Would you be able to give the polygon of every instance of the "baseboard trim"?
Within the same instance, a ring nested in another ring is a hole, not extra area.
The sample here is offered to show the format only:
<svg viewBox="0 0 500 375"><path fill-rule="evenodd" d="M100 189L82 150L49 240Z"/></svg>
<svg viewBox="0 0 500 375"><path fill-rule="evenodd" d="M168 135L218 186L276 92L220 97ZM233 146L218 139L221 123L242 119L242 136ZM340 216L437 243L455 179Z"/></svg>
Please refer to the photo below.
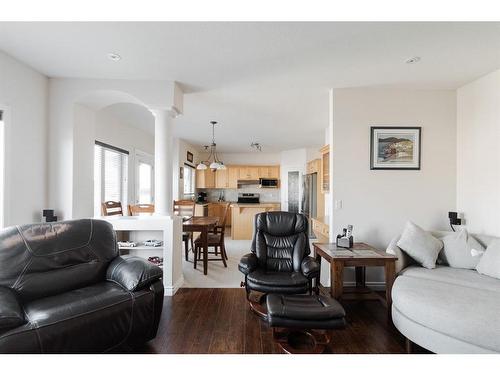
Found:
<svg viewBox="0 0 500 375"><path fill-rule="evenodd" d="M164 287L164 296L173 296L182 286L184 282L184 276L182 275L174 284L173 286L168 287Z"/></svg>

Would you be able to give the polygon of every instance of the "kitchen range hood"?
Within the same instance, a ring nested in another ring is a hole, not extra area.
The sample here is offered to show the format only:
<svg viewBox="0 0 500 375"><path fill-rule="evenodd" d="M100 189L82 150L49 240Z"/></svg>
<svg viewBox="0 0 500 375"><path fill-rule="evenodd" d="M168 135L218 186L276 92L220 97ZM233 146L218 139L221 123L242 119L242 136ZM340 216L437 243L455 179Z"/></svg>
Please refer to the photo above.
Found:
<svg viewBox="0 0 500 375"><path fill-rule="evenodd" d="M254 186L258 187L260 183L261 182L257 179L258 180L237 180L237 183L238 187L240 186L251 187L249 186Z"/></svg>

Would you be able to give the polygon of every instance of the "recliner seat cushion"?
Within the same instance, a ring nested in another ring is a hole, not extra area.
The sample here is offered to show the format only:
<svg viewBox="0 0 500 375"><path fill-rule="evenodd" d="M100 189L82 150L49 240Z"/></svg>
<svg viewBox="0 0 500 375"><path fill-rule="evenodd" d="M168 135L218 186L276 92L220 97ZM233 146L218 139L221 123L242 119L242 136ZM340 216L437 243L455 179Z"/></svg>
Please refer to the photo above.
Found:
<svg viewBox="0 0 500 375"><path fill-rule="evenodd" d="M266 272L260 269L259 269L252 272L247 276L247 280L254 283L271 286L308 286L308 279L300 273L296 272Z"/></svg>
<svg viewBox="0 0 500 375"><path fill-rule="evenodd" d="M418 267L410 267L397 277L392 290L393 308L408 319L439 333L476 346L490 350L500 352L500 320L497 315L500 310L500 281L480 274L472 270L460 269L453 269L449 267L441 267L431 270Z"/></svg>

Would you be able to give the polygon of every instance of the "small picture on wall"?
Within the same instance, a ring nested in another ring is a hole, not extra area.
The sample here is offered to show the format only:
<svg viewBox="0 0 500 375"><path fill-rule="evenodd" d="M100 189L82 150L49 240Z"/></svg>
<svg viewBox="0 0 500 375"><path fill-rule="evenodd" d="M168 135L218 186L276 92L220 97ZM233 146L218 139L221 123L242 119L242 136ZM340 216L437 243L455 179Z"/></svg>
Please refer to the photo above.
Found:
<svg viewBox="0 0 500 375"><path fill-rule="evenodd" d="M421 127L371 127L370 150L370 170L387 170L391 169L398 170L420 170L421 132Z"/></svg>
<svg viewBox="0 0 500 375"><path fill-rule="evenodd" d="M188 162L193 163L193 154L191 152L187 151L187 160Z"/></svg>
<svg viewBox="0 0 500 375"><path fill-rule="evenodd" d="M180 167L179 174L179 179L183 179L184 177L184 167Z"/></svg>

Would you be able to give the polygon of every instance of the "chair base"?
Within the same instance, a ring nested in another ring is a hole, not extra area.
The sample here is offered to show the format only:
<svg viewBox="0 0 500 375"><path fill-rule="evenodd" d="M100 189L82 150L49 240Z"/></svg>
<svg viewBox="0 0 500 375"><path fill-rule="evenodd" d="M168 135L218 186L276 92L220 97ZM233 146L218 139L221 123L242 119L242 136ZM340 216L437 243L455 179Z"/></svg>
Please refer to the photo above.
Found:
<svg viewBox="0 0 500 375"><path fill-rule="evenodd" d="M323 354L330 343L331 339L330 335L326 332L320 332L316 330L301 330L282 328L273 328L273 338L283 352L287 354Z"/></svg>
<svg viewBox="0 0 500 375"><path fill-rule="evenodd" d="M268 321L267 314L267 312L266 297L268 295L263 293L258 295L257 296L255 294L253 299L251 291L250 293L247 293L247 300L249 303L250 308L253 313L257 315L260 319L266 322Z"/></svg>

